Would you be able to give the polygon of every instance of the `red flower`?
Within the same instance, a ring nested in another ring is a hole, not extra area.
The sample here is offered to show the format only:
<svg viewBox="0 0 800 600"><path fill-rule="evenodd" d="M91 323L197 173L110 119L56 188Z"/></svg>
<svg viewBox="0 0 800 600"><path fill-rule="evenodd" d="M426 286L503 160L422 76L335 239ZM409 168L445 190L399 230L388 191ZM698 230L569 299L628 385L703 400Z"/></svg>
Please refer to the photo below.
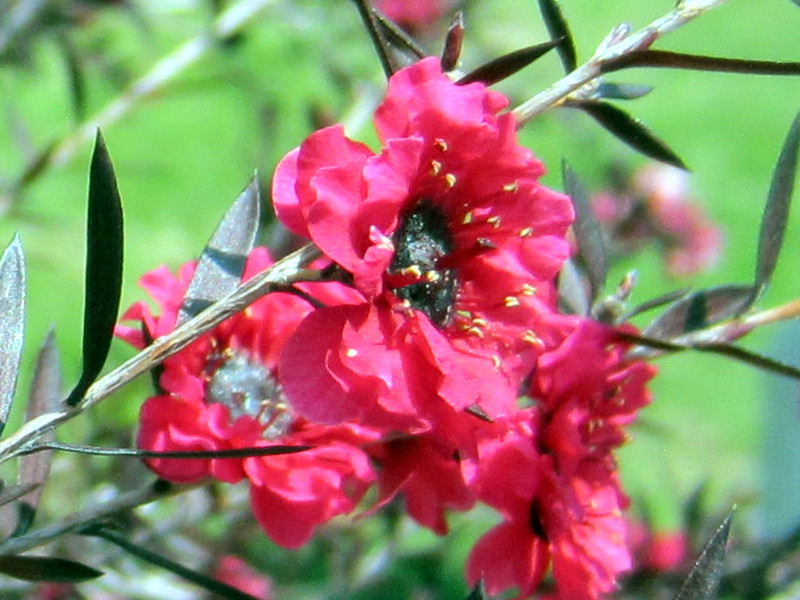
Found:
<svg viewBox="0 0 800 600"><path fill-rule="evenodd" d="M164 361L159 383L164 393L148 399L141 408L139 447L157 451L223 450L280 444L315 446L300 454L238 459L151 459L147 464L165 480L191 483L209 475L227 483L247 478L250 482L253 511L264 529L279 544L290 547L300 546L310 537L315 526L336 515L351 511L375 477L360 445L377 437L375 433L351 423L329 428L309 422L291 411L281 387L278 357L286 341L302 319L314 309L302 299L288 294L271 293L199 338L182 351ZM164 335L174 327L176 315L192 273L192 265L183 266L177 279L163 267L142 277L142 284L162 308L161 315L153 315L145 303L136 303L122 318L140 320L151 339ZM245 279L272 264L264 249L256 249L247 260ZM117 334L139 348L145 343L141 330L118 325Z"/></svg>
<svg viewBox="0 0 800 600"><path fill-rule="evenodd" d="M483 577L490 594L515 586L522 598L531 594L541 582L548 564L552 564L558 599L596 599L614 588L618 574L631 566L626 540L626 525L621 512L628 502L621 490L612 453L624 440L623 428L650 399L645 387L654 370L641 362L625 363L626 346L615 341L613 329L585 319L563 316L564 343L539 357L529 393L536 403L507 422L499 421L487 426L479 445L476 487L479 499L498 510L505 520L482 538L472 550L466 570L472 583Z"/></svg>
<svg viewBox="0 0 800 600"><path fill-rule="evenodd" d="M452 3L445 0L376 0L376 7L388 17L405 28L413 29L430 25L443 16Z"/></svg>
<svg viewBox="0 0 800 600"><path fill-rule="evenodd" d="M513 116L499 113L508 101L480 84L457 86L443 75L435 59L426 59L393 75L386 98L376 112L375 123L383 148L379 154L346 138L340 126L317 131L280 163L273 183L273 198L278 216L292 232L311 238L329 258L347 272L362 296L359 302L322 308L307 317L287 344L280 362L284 389L293 408L311 420L329 423L355 418L372 426L418 433L433 428L442 403L457 411L476 404L492 417L514 410L519 386L540 351L542 315L555 308L552 282L569 250L564 237L573 215L568 198L538 185L543 168L530 152L517 144Z"/></svg>
<svg viewBox="0 0 800 600"><path fill-rule="evenodd" d="M239 590L262 600L268 600L274 597L271 578L258 572L242 559L232 555L226 555L219 559L214 572L214 576L221 581Z"/></svg>

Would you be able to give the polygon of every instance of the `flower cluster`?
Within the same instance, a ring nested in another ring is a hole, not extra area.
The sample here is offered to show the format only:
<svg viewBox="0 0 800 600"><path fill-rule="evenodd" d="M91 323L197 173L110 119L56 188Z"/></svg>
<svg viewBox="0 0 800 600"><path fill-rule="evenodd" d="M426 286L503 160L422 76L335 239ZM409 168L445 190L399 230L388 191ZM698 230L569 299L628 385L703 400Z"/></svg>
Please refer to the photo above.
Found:
<svg viewBox="0 0 800 600"><path fill-rule="evenodd" d="M338 125L317 131L283 159L274 174L272 197L278 219L294 234L309 239L321 250L331 281L304 285L302 294L271 293L163 363L159 394L147 400L141 411L140 446L158 450L216 450L282 444L311 446L303 453L265 457L149 461L150 467L167 480L186 482L210 476L225 482L249 481L254 516L274 541L293 548L307 541L317 525L354 509L372 484L378 489L373 510L401 495L411 518L440 534L447 533L447 512L469 510L477 501L496 509L502 521L475 544L466 568L469 581L483 580L491 593L515 587L522 598L537 589L551 567L558 598L597 598L614 588L616 577L630 562L622 511L628 503L619 483L612 451L625 440L624 428L649 399L645 385L654 372L642 362L630 362L615 329L578 316L558 314L555 280L569 252L567 233L574 216L568 197L541 186L542 164L517 142L514 118L504 111L507 99L478 83L458 87L443 75L436 60L427 58L395 74L375 115L380 152L347 138ZM143 283L162 308L158 317L140 302L124 318L141 322L149 338L171 331L193 267L187 265L175 278L162 268L146 276ZM260 248L248 260L245 278L270 265L268 254ZM139 348L146 342L139 329L119 327L118 334Z"/></svg>
<svg viewBox="0 0 800 600"><path fill-rule="evenodd" d="M606 232L613 252L617 254L625 255L647 244L656 243L663 251L667 274L675 276L688 276L713 267L721 255L723 236L718 226L710 220L690 193L687 173L674 167L660 164L652 164L642 169L629 180L617 176L618 181L612 189L595 195L592 199L593 211Z"/></svg>

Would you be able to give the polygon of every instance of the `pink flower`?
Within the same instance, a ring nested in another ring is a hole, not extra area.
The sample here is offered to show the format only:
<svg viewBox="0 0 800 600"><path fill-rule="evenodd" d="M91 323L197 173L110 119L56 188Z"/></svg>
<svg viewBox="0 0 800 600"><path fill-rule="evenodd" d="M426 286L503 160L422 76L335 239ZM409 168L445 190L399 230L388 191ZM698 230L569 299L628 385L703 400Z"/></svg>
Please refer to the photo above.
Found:
<svg viewBox="0 0 800 600"><path fill-rule="evenodd" d="M272 583L269 577L256 571L241 558L231 555L227 555L220 558L215 568L214 575L217 579L239 590L262 600L268 600L273 598Z"/></svg>
<svg viewBox="0 0 800 600"><path fill-rule="evenodd" d="M331 423L352 419L376 427L413 433L431 431L440 415L477 405L491 417L514 410L521 378L529 371L542 347L538 325L555 306L553 280L569 250L564 237L573 215L568 198L538 185L543 166L517 143L513 116L499 113L508 101L480 84L457 86L442 74L436 59L426 59L398 72L390 81L386 98L376 112L375 123L383 148L379 154L345 137L340 126L319 130L283 159L274 176L273 197L278 218L293 232L309 238L351 278L361 300L323 308L309 315L286 344L281 361L284 390L293 408L310 420Z"/></svg>
<svg viewBox="0 0 800 600"><path fill-rule="evenodd" d="M431 25L443 16L453 3L447 0L376 0L375 4L377 8L393 21L410 30Z"/></svg>
<svg viewBox="0 0 800 600"><path fill-rule="evenodd" d="M160 451L225 450L282 444L314 446L308 451L299 454L243 458L198 459L152 459L146 462L162 478L177 482L193 482L208 476L231 483L248 478L254 514L267 533L279 544L297 548L308 540L315 527L336 515L352 511L375 477L360 444L376 439L376 433L352 423L331 427L310 423L295 413L286 401L280 382L279 354L301 320L313 310L306 301L285 293L269 294L198 339L182 351L164 361L159 383L164 393L151 397L142 405L138 441L141 448ZM140 321L151 339L164 335L174 327L176 316L194 267L184 266L176 279L164 267L142 277L142 284L161 307L161 314L153 315L145 303L134 304L122 318ZM255 249L248 259L244 277L249 278L272 263L264 249ZM145 340L139 328L118 326L116 334L140 348Z"/></svg>
<svg viewBox="0 0 800 600"><path fill-rule="evenodd" d="M482 578L491 594L516 586L520 598L530 596L542 581L548 565L552 565L558 599L597 599L614 588L618 574L630 568L630 557L626 542L626 525L621 512L628 504L618 481L612 451L625 440L623 428L649 400L645 385L654 371L641 362L625 363L625 346L615 341L613 329L585 319L561 317L564 336L562 344L540 356L529 391L534 404L507 421L498 420L486 427L479 445L478 469L474 485L480 500L498 510L504 520L477 542L468 559L467 576L472 583Z"/></svg>

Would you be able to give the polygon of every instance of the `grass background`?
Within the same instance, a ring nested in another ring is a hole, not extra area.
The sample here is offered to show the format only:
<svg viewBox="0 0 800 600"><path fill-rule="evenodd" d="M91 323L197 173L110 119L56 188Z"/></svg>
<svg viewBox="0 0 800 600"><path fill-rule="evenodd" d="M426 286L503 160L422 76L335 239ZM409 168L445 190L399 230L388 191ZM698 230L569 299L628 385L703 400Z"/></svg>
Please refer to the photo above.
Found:
<svg viewBox="0 0 800 600"><path fill-rule="evenodd" d="M164 263L174 267L195 256L232 200L257 168L267 190L274 164L321 122L345 120L352 136L373 140L368 116L384 85L379 66L350 1L299 0L275 2L234 42L220 46L103 132L115 164L126 215L126 253L123 307L143 297L135 282L142 273ZM633 440L620 454L623 478L636 506L646 509L660 528L679 526L679 506L700 483L709 482L709 507L723 511L734 501L747 508L768 499L767 511L745 511L740 524L762 532L764 523L774 530L800 513L800 495L793 491L800 477L783 458L797 452L797 388L745 366L711 356L687 354L658 361L661 370L653 385L654 401L632 432ZM637 268L641 280L633 297L638 302L688 283L697 287L752 279L758 225L772 170L786 130L800 107L800 79L663 71L636 70L615 74L613 80L653 85L655 92L625 106L659 133L691 166L694 192L725 232L726 248L718 268L688 282L668 280L654 251L631 257L615 268L612 284L628 269ZM81 328L85 205L90 147L85 146L65 165L48 170L31 185L0 220L0 242L19 230L28 260L29 307L21 393L25 392L36 350L49 326L55 325L67 386L78 378ZM139 3L147 28L119 9L98 11L70 34L86 57L88 115L115 99L121 88L187 39L203 32L212 18L205 4ZM1 104L10 117L0 124L0 177L10 182L26 162L17 131L21 122L36 149L69 134L76 125L62 52L51 35L35 40L25 66L5 64L0 70ZM737 57L800 61L800 9L786 0L735 0L658 42L657 48ZM600 185L603 169L616 159L637 166L646 162L580 114L563 111L547 113L524 129L520 138L551 167L545 183L560 190L557 166L564 155L590 186ZM531 0L473 0L468 6L464 68L547 37ZM562 0L584 61L615 24L628 20L635 30L671 9L674 2ZM92 430L108 426L133 428L139 404L149 391L144 381L105 401L81 422L64 427L64 441L82 442ZM761 304L771 307L798 296L797 260L800 238L795 208L774 282ZM551 55L498 87L518 104L560 77L558 60ZM789 358L797 336L782 324L749 336L747 347ZM480 518L459 522L456 541L472 539L486 526ZM434 543L432 536L416 531L403 537L418 549ZM442 558L458 573L469 545ZM132 355L130 349L114 343L109 367ZM440 49L435 32L424 41L434 55ZM47 490L45 502L57 492Z"/></svg>

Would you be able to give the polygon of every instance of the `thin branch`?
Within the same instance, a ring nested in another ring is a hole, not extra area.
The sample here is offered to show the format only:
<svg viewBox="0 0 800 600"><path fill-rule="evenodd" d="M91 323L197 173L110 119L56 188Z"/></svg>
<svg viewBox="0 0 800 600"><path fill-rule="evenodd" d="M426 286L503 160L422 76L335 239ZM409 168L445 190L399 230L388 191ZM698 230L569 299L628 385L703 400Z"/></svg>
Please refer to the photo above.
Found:
<svg viewBox="0 0 800 600"><path fill-rule="evenodd" d="M659 38L674 30L679 28L695 18L725 3L728 0L687 0L670 12L636 33L622 36L601 47L589 61L548 88L513 110L519 128L523 126L534 117L548 108L559 104L570 94L603 74L606 63L619 59L619 57L630 53L647 49Z"/></svg>
<svg viewBox="0 0 800 600"><path fill-rule="evenodd" d="M211 329L229 317L239 312L273 289L304 281L302 268L319 256L318 248L307 245L274 264L273 266L240 285L232 292L167 335L156 339L151 345L94 383L87 391L83 399L73 407L65 408L59 411L44 414L26 423L0 443L0 463L11 458L18 451L48 431L77 416L140 375L145 373L188 345L201 334Z"/></svg>

